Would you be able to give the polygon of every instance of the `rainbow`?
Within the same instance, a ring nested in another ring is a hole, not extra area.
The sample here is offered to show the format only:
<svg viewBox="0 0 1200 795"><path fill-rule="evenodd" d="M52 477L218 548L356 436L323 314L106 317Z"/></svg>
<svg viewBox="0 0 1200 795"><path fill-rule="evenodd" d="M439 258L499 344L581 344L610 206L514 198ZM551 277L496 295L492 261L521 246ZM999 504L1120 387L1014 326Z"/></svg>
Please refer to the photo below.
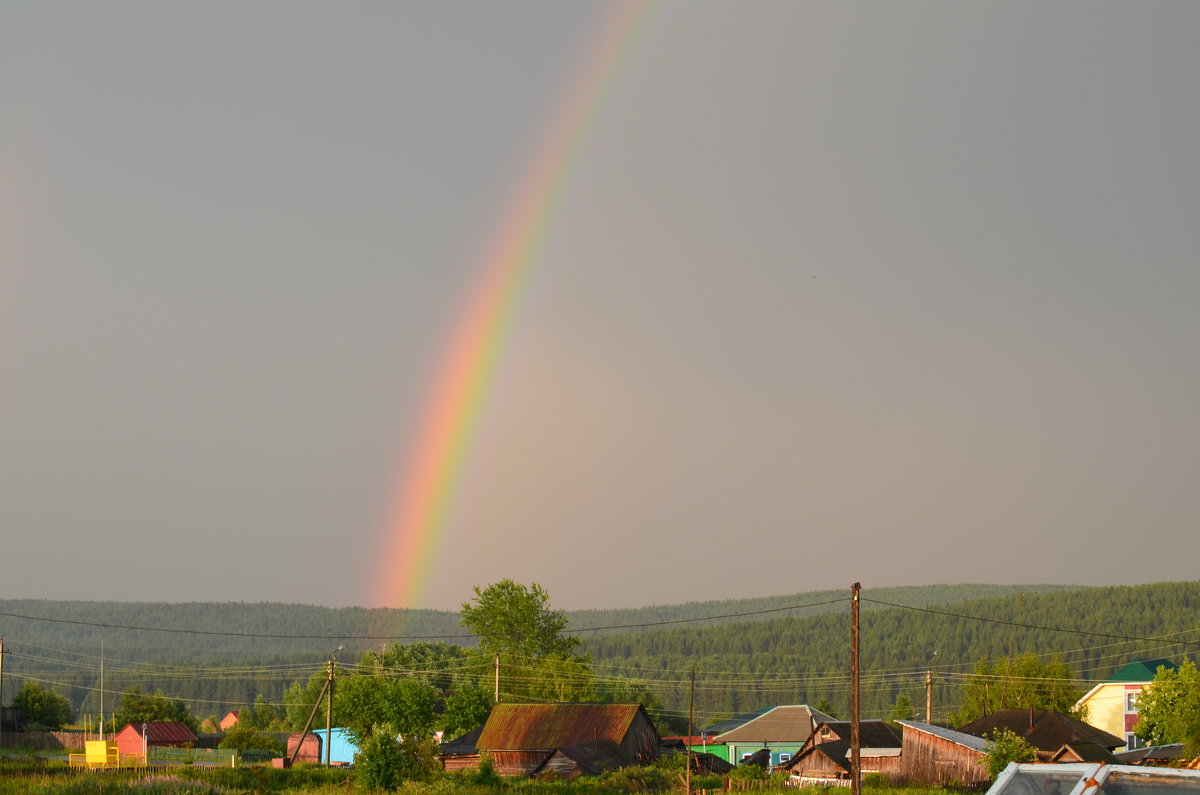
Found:
<svg viewBox="0 0 1200 795"><path fill-rule="evenodd" d="M518 300L554 215L556 204L588 129L648 6L647 0L626 0L605 5L606 11L566 91L566 97L552 117L547 136L510 203L499 232L479 266L479 276L451 337L429 397L417 440L385 531L386 546L375 604L399 607L419 607L433 571L459 480Z"/></svg>

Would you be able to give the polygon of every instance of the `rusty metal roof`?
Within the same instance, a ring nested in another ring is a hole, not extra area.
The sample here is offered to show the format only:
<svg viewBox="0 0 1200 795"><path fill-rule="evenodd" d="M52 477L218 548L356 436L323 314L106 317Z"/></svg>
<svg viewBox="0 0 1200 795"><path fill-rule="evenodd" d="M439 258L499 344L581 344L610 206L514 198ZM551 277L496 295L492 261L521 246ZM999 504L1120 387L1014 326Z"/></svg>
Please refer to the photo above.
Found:
<svg viewBox="0 0 1200 795"><path fill-rule="evenodd" d="M630 729L637 715L641 713L653 732L653 727L641 704L500 704L495 705L476 743L479 750L546 750L589 743L607 739L620 744Z"/></svg>
<svg viewBox="0 0 1200 795"><path fill-rule="evenodd" d="M126 729L132 729L134 734L140 737L144 725L146 741L151 742L161 742L165 743L180 742L196 742L198 738L183 722L148 722L148 723L128 723Z"/></svg>

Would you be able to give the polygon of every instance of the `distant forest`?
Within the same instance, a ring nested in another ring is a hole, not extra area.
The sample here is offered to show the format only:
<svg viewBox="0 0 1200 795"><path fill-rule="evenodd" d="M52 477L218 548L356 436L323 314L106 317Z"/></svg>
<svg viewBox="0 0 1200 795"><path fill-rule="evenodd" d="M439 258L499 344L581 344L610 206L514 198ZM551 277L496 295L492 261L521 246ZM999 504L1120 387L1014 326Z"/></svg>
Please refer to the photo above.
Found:
<svg viewBox="0 0 1200 795"><path fill-rule="evenodd" d="M100 713L101 673L106 713L120 693L135 685L183 700L201 717L250 706L258 696L277 704L288 686L321 670L335 647L346 645L338 660L351 665L365 650L418 641L473 645L454 612L322 607L271 603L137 603L0 600L0 636L4 637L3 700L7 703L25 678L67 695L82 715ZM1117 587L950 585L863 590L862 595L863 711L866 716L885 716L899 695L923 707L925 671L935 671L935 718L959 707L961 684L978 661L1029 652L1066 661L1084 689L1133 658L1190 656L1200 645L1200 581ZM668 711L678 716L687 710L694 664L698 724L777 704L821 703L844 715L849 703L849 588L760 599L712 601L635 609L568 612L570 630L577 632L595 673L605 681L638 680L647 683Z"/></svg>

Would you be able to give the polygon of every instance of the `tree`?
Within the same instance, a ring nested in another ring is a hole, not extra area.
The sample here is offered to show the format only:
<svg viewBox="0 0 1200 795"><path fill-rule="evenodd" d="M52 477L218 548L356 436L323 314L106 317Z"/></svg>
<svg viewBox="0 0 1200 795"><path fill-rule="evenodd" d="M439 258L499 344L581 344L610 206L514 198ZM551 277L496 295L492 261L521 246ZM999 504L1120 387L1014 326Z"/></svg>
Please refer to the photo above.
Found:
<svg viewBox="0 0 1200 795"><path fill-rule="evenodd" d="M65 697L51 690L42 688L37 682L25 681L17 695L12 700L11 705L22 711L28 724L43 726L49 729L60 729L65 724L70 722L73 715L69 700Z"/></svg>
<svg viewBox="0 0 1200 795"><path fill-rule="evenodd" d="M989 776L994 779L1012 762L1024 763L1037 761L1037 750L1022 737L1010 729L1002 728L994 731L988 739L985 757L978 762L987 765Z"/></svg>
<svg viewBox="0 0 1200 795"><path fill-rule="evenodd" d="M140 687L136 686L121 694L120 704L114 715L114 721L118 726L154 722L183 722L194 732L199 731L199 722L191 713L183 701L170 699L160 690L152 694L144 694Z"/></svg>
<svg viewBox="0 0 1200 795"><path fill-rule="evenodd" d="M975 670L962 689L962 710L950 714L953 725L961 725L1001 709L1040 709L1075 714L1075 704L1085 692L1074 684L1074 675L1069 667L1057 657L1043 664L1035 653L1027 652L1015 658L1009 658L992 663L985 659L976 664Z"/></svg>
<svg viewBox="0 0 1200 795"><path fill-rule="evenodd" d="M1200 754L1200 672L1190 659L1186 659L1176 670L1160 666L1152 683L1145 688L1138 697L1138 712L1140 716L1134 732L1147 746L1174 743L1184 743L1189 754Z"/></svg>
<svg viewBox="0 0 1200 795"><path fill-rule="evenodd" d="M462 604L460 616L463 625L480 638L480 647L490 655L497 655L509 675L501 678L504 693L510 697L543 701L586 701L595 698L595 684L589 658L572 654L579 645L577 638L563 634L567 624L565 613L549 609L549 594L537 583L527 586L505 579L484 588L474 587L474 600Z"/></svg>
<svg viewBox="0 0 1200 795"><path fill-rule="evenodd" d="M459 689L445 698L445 708L441 722L441 728L444 733L443 740L452 740L482 725L486 720L493 704L493 694L478 686Z"/></svg>
<svg viewBox="0 0 1200 795"><path fill-rule="evenodd" d="M908 694L902 692L897 694L896 699L887 717L887 722L898 729L899 727L896 721L912 719L914 714L914 706Z"/></svg>
<svg viewBox="0 0 1200 795"><path fill-rule="evenodd" d="M371 676L350 676L338 680L336 684L333 711L336 724L345 727L356 741L362 741L378 732L394 738L398 735L426 738L431 736L436 719L434 710L440 694L434 688L412 679L399 679Z"/></svg>
<svg viewBox="0 0 1200 795"><path fill-rule="evenodd" d="M460 616L463 625L480 638L480 646L487 652L493 654L506 654L527 658L539 658L554 654L570 655L579 644L578 638L562 635L568 621L564 612L549 609L549 594L537 582L525 587L507 578L482 589L475 585L473 601L462 603Z"/></svg>
<svg viewBox="0 0 1200 795"><path fill-rule="evenodd" d="M273 736L243 725L239 721L238 725L230 729L221 740L218 747L222 749L243 750L262 750L271 752L276 755L282 755L286 750L280 742Z"/></svg>
<svg viewBox="0 0 1200 795"><path fill-rule="evenodd" d="M251 729L264 730L270 730L283 723L283 718L278 709L268 702L264 694L260 693L256 695L253 707L239 712L237 725Z"/></svg>

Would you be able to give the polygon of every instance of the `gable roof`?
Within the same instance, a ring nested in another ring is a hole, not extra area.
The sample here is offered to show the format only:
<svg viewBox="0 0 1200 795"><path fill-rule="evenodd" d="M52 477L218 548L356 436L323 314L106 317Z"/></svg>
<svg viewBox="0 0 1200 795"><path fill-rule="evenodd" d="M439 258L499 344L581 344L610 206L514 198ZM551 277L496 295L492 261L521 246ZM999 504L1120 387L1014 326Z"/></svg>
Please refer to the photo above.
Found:
<svg viewBox="0 0 1200 795"><path fill-rule="evenodd" d="M1111 750L1095 743L1087 742L1066 744L1051 756L1049 762L1075 762L1116 763L1118 759Z"/></svg>
<svg viewBox="0 0 1200 795"><path fill-rule="evenodd" d="M501 703L494 706L475 744L481 750L551 750L562 747L586 744L608 739L620 744L628 733L639 713L654 734L654 746L658 744L657 732L641 704L521 704Z"/></svg>
<svg viewBox="0 0 1200 795"><path fill-rule="evenodd" d="M987 750L987 742L980 737L944 727L915 721L903 720L895 721L904 727L906 731L910 729L932 735L972 750L983 752Z"/></svg>
<svg viewBox="0 0 1200 795"><path fill-rule="evenodd" d="M596 742L590 742L560 747L543 763L542 768L552 766L555 756L566 757L575 763L579 770L586 775L598 775L606 771L635 764L637 760L627 753L614 741L606 738Z"/></svg>
<svg viewBox="0 0 1200 795"><path fill-rule="evenodd" d="M873 719L860 721L859 733L860 739L860 747L879 748L892 748L901 746L901 739L898 733L888 724L881 720ZM819 733L822 728L827 728L841 740L849 741L851 734L851 723L847 721L821 721L814 729L814 733Z"/></svg>
<svg viewBox="0 0 1200 795"><path fill-rule="evenodd" d="M1177 665L1164 658L1136 660L1117 670L1103 682L1108 683L1147 683L1153 681L1159 667L1165 667L1171 670L1175 670Z"/></svg>
<svg viewBox="0 0 1200 795"><path fill-rule="evenodd" d="M959 731L981 737L989 736L998 729L1007 729L1022 737L1031 745L1040 751L1053 753L1068 743L1089 742L1111 749L1124 745L1124 741L1102 730L1059 712L1047 710L1003 709L986 715L959 727Z"/></svg>
<svg viewBox="0 0 1200 795"><path fill-rule="evenodd" d="M832 721L831 717L806 705L787 705L774 707L755 718L712 739L717 743L744 742L803 742L810 736L815 724L819 722Z"/></svg>
<svg viewBox="0 0 1200 795"><path fill-rule="evenodd" d="M773 707L768 707L759 710L743 713L713 724L700 730L704 734L711 738L741 726L773 709Z"/></svg>

